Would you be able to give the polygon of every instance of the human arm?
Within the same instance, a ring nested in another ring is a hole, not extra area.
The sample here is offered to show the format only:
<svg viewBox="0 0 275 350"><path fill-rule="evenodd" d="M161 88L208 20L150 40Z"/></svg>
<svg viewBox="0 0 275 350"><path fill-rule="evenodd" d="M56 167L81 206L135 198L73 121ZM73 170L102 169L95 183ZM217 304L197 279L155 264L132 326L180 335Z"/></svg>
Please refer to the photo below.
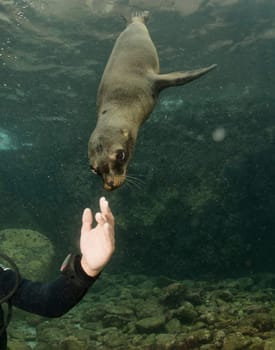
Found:
<svg viewBox="0 0 275 350"><path fill-rule="evenodd" d="M58 317L66 313L80 301L97 278L88 277L81 267L80 260L80 256L76 256L74 263L75 276L78 277L73 279L68 275L60 274L56 279L51 282L46 284L22 278L16 291L11 300L12 305L29 312L34 313L46 317ZM13 288L15 281L15 274L13 270L5 270L0 276L0 291L3 293L7 293Z"/></svg>
<svg viewBox="0 0 275 350"><path fill-rule="evenodd" d="M101 211L94 216L98 224L92 229L92 212L88 209L83 210L82 223L80 242L80 249L83 256L76 256L73 262L73 269L72 273L63 273L55 280L47 284L22 279L18 288L11 300L12 304L24 310L48 317L57 317L65 313L78 303L85 294L88 289L94 282L99 274L110 259L114 251L115 246L114 233L114 218L106 200L103 198L100 199L100 207ZM13 286L15 276L13 270L6 270L0 276L0 292L7 293Z"/></svg>

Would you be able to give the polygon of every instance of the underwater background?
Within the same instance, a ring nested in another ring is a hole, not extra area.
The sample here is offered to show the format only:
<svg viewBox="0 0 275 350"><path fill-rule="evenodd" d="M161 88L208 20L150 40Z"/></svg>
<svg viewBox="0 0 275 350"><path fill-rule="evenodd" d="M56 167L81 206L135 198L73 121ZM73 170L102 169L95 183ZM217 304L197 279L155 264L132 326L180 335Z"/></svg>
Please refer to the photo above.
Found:
<svg viewBox="0 0 275 350"><path fill-rule="evenodd" d="M117 250L109 269L116 271L141 272L154 275L163 274L175 277L226 276L242 275L259 271L275 272L275 125L275 73L275 4L272 0L170 1L27 1L1 0L0 5L0 65L1 69L0 94L0 228L16 227L33 228L47 235L54 243L61 258L70 249L74 249L79 230L82 210L86 205L97 211L98 196L106 195L117 217ZM112 193L104 192L100 179L91 174L87 159L87 141L96 121L95 101L98 84L115 40L125 26L122 16L147 8L151 12L148 27L159 54L161 71L188 70L217 63L218 68L206 76L183 87L171 88L161 93L158 104L150 118L141 128L129 172L140 180L138 186L125 186Z"/></svg>
<svg viewBox="0 0 275 350"><path fill-rule="evenodd" d="M97 210L99 196L106 196L116 217L116 252L106 270L110 273L142 274L153 277L166 276L172 279L189 279L238 278L259 273L275 273L275 4L273 0L79 0L0 0L0 230L11 228L34 229L46 235L55 247L53 276L67 252L77 250L82 210L87 207ZM87 156L88 139L96 124L96 92L104 68L116 38L126 25L121 17L144 10L150 10L148 29L159 53L161 72L195 69L217 63L217 69L202 78L183 87L172 88L162 92L152 115L141 128L128 173L138 180L110 193L104 192L100 178L93 175L89 168Z"/></svg>

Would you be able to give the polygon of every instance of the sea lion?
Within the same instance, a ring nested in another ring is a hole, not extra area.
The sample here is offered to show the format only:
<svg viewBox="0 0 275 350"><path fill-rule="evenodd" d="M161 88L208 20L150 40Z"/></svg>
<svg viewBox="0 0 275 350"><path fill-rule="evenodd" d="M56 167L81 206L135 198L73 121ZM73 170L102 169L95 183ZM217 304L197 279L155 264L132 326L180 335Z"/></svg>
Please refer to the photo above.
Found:
<svg viewBox="0 0 275 350"><path fill-rule="evenodd" d="M132 155L140 126L148 118L156 103L160 92L164 89L173 86L183 85L200 77L216 67L216 64L208 67L190 71L159 74L159 61L157 51L152 41L146 25L149 13L144 12L132 16L125 29L119 36L115 44L104 71L97 93L97 124L89 139L88 150L89 162L92 172L102 177L105 189L110 191L119 187L125 182L127 175L127 167Z"/></svg>

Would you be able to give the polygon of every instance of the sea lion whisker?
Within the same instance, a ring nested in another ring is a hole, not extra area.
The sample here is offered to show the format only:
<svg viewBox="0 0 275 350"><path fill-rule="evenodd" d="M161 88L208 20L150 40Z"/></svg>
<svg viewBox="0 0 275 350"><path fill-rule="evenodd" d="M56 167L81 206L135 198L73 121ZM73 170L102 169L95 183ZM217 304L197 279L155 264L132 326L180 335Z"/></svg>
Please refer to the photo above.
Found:
<svg viewBox="0 0 275 350"><path fill-rule="evenodd" d="M130 182L132 181L126 181L125 183L125 187L126 185L129 189L133 189L131 188L136 187Z"/></svg>
<svg viewBox="0 0 275 350"><path fill-rule="evenodd" d="M146 177L148 176L144 174L140 174L132 173L129 175L128 173L127 176L139 177L137 178L142 177Z"/></svg>
<svg viewBox="0 0 275 350"><path fill-rule="evenodd" d="M127 177L135 179L139 179L139 175L140 176L142 175L131 174L127 174L126 177L129 178Z"/></svg>
<svg viewBox="0 0 275 350"><path fill-rule="evenodd" d="M127 183L133 187L134 187L139 190L142 188L143 184L143 183L138 182L136 179L132 179L127 177L127 179L126 183Z"/></svg>
<svg viewBox="0 0 275 350"><path fill-rule="evenodd" d="M134 188L139 191L140 191L142 187L134 183L128 182L129 187Z"/></svg>
<svg viewBox="0 0 275 350"><path fill-rule="evenodd" d="M126 183L130 185L130 186L135 188L136 189L140 191L141 190L143 186L142 185L131 181L127 181Z"/></svg>
<svg viewBox="0 0 275 350"><path fill-rule="evenodd" d="M145 182L139 181L136 179L127 178L127 181L130 182L134 183L140 186L144 186Z"/></svg>
<svg viewBox="0 0 275 350"><path fill-rule="evenodd" d="M142 180L137 177L129 175L126 176L127 180L131 180L136 182L137 183L141 185L144 185L145 183L146 182Z"/></svg>
<svg viewBox="0 0 275 350"><path fill-rule="evenodd" d="M125 182L125 186L131 189L132 187L130 182Z"/></svg>

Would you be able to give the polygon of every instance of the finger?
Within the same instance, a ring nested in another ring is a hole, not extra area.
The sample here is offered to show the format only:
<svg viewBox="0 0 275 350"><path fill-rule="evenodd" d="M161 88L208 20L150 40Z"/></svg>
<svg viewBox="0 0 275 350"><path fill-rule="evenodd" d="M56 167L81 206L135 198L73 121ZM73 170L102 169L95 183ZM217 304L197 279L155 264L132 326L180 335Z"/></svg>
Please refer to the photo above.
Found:
<svg viewBox="0 0 275 350"><path fill-rule="evenodd" d="M103 214L106 214L108 210L108 202L105 197L101 197L99 201L99 203L100 209Z"/></svg>
<svg viewBox="0 0 275 350"><path fill-rule="evenodd" d="M112 241L114 241L115 237L115 232L113 226L111 225L107 222L104 225L104 231L106 236Z"/></svg>
<svg viewBox="0 0 275 350"><path fill-rule="evenodd" d="M91 230L92 226L93 219L91 210L89 208L85 208L82 215L82 224L81 231L87 231Z"/></svg>
<svg viewBox="0 0 275 350"><path fill-rule="evenodd" d="M115 243L115 233L112 225L110 225L107 221L104 225L104 228L105 236L112 246L114 248L112 248L114 251Z"/></svg>
<svg viewBox="0 0 275 350"><path fill-rule="evenodd" d="M100 212L96 213L95 218L98 224L100 225L104 225L106 222L106 218L101 214L103 213L98 213Z"/></svg>
<svg viewBox="0 0 275 350"><path fill-rule="evenodd" d="M101 197L100 200L100 209L102 213L107 219L108 221L114 225L114 217L109 206L109 204L105 197Z"/></svg>

